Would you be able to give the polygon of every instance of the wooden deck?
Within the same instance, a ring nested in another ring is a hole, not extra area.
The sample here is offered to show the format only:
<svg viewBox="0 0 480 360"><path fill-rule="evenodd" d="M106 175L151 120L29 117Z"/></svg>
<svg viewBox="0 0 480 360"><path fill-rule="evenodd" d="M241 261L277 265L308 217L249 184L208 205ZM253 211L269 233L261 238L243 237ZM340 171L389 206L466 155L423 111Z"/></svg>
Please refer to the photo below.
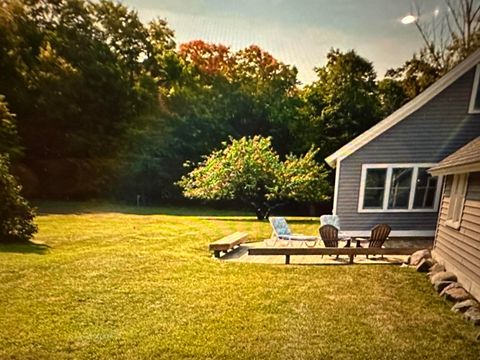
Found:
<svg viewBox="0 0 480 360"><path fill-rule="evenodd" d="M285 256L277 255L248 255L249 249L261 249L266 247L263 241L259 242L249 243L240 245L237 249L229 253L222 257L222 261L233 261L247 263L282 264L285 264ZM290 264L319 265L348 265L351 258L347 255L340 255L337 260L335 256L323 255L290 255ZM373 256L368 259L363 255L358 255L355 259L355 264L401 264L407 261L409 255L384 255L384 257L378 256ZM287 247L293 253L303 251L299 249L309 249L308 252L313 249L319 249L318 252L322 252L327 249L320 247L308 248L304 246L290 246L282 247L277 246L270 248L275 252L274 248L281 252Z"/></svg>

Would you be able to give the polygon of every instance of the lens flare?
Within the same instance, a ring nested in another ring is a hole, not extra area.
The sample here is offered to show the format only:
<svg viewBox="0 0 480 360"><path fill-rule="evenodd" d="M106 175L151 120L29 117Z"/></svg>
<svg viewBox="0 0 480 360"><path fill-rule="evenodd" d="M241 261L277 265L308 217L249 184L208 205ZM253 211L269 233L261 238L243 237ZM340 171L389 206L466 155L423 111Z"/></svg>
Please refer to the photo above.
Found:
<svg viewBox="0 0 480 360"><path fill-rule="evenodd" d="M404 25L410 24L416 21L417 18L411 14L406 16L401 19L402 24L406 24Z"/></svg>

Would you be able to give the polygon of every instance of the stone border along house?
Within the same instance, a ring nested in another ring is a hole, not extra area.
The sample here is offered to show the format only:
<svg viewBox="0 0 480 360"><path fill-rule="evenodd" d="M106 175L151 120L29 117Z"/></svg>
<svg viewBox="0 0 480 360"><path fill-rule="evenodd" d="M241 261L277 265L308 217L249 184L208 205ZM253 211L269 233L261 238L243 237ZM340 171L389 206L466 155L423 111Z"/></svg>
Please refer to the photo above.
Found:
<svg viewBox="0 0 480 360"><path fill-rule="evenodd" d="M479 88L480 66L480 48L415 98L325 159L328 164L336 170L333 213L339 216L342 230L355 232L361 236L367 236L374 225L380 223L388 223L392 228L391 237L421 237L434 238L443 179L443 175L431 176L427 170L435 166L443 159L476 137L480 135L480 92Z"/></svg>
<svg viewBox="0 0 480 360"><path fill-rule="evenodd" d="M480 137L477 138L443 160L429 171L433 176L443 176L445 180L433 252L433 257L449 271L455 273L462 286L476 298L480 300Z"/></svg>

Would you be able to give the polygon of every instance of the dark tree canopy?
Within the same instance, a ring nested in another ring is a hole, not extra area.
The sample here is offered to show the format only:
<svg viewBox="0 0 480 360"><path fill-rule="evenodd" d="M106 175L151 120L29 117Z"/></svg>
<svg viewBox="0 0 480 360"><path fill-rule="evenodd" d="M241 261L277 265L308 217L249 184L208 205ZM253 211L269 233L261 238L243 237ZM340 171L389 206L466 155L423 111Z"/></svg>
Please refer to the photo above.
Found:
<svg viewBox="0 0 480 360"><path fill-rule="evenodd" d="M304 144L314 144L321 149L321 156L325 157L376 123L380 118L380 106L375 72L372 63L360 56L353 50L343 53L338 50L332 49L327 56L327 65L315 69L318 79L304 89L305 103L304 111L306 112L303 120L307 122L303 127L305 131L303 139Z"/></svg>
<svg viewBox="0 0 480 360"><path fill-rule="evenodd" d="M285 171L308 168L323 161L325 157L421 92L451 66L439 67L435 58L443 48L429 43L401 68L390 71L385 79L379 80L372 63L353 50L330 49L325 65L315 69L317 76L315 81L303 87L299 85L296 68L282 62L256 44L235 51L225 45L196 40L177 46L174 32L162 17L143 24L136 12L119 2L108 0L10 0L0 4L0 93L4 96L0 100L0 152L8 152L15 166L24 169L23 183L26 193L45 198L83 199L91 197L113 197L134 202L139 194L144 202L181 198L182 194L175 182L186 176L185 161L200 162L202 154L212 153L224 142L237 139L269 138L269 144ZM464 29L454 24L447 48L452 59L459 61L478 46L478 12L473 0L460 0L461 8L453 7L452 19L467 19ZM297 189L309 187L293 173L284 173L285 178L298 180L280 185L278 176L274 192L267 183L260 185L280 198L306 202L324 200L330 191L323 185L299 192L316 196L291 196ZM273 201L264 190L257 193L262 195L256 204ZM322 179L327 170L322 169Z"/></svg>

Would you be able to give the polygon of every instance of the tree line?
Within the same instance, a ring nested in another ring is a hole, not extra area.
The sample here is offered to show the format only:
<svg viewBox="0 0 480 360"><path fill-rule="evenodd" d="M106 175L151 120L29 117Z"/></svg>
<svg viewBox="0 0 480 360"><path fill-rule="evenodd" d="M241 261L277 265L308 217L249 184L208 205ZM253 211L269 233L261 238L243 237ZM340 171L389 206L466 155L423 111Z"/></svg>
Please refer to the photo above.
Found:
<svg viewBox="0 0 480 360"><path fill-rule="evenodd" d="M108 0L8 0L0 5L0 106L2 117L0 124L0 151L9 154L15 172L23 183L25 194L31 197L77 199L93 197L111 197L132 201L137 197L152 202L179 197L182 191L174 184L187 173L184 162L201 162L202 156L219 149L224 140L258 136L271 138L271 144L281 159L288 159L288 154L301 155L314 147L316 160L323 163L323 158L398 108L433 82L448 69L444 63L436 64L428 50L445 51L430 44L399 68L391 70L379 81L373 63L351 50L344 52L334 48L327 54L326 64L315 69L316 80L301 87L295 66L283 63L264 50L254 45L235 51L222 44L212 44L199 40L177 45L174 32L161 17L143 24L135 11L119 3ZM474 31L466 51L458 37L451 41L458 54L447 66L459 62L478 46L478 31Z"/></svg>

